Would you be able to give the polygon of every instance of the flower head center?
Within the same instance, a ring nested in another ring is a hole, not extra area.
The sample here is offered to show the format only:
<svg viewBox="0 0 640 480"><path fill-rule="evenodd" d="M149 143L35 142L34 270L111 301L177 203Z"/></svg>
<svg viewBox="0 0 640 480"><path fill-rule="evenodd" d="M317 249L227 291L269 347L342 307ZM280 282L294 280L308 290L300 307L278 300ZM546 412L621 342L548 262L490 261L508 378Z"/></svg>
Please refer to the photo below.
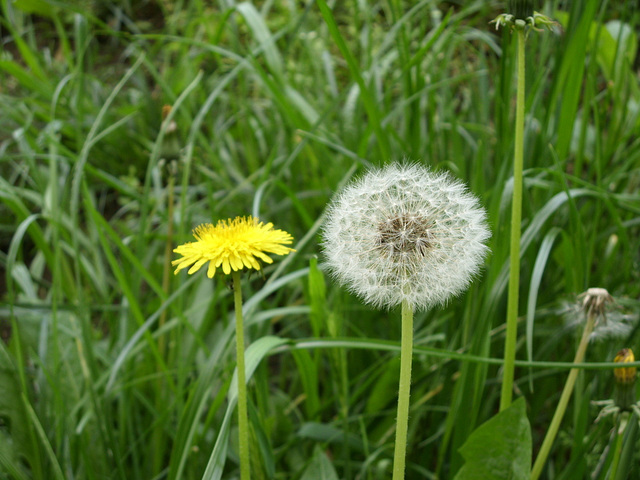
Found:
<svg viewBox="0 0 640 480"><path fill-rule="evenodd" d="M391 217L379 223L378 228L379 235L378 242L380 250L386 255L402 257L413 256L425 257L432 246L432 233L430 232L431 224L423 217L419 215L405 213Z"/></svg>

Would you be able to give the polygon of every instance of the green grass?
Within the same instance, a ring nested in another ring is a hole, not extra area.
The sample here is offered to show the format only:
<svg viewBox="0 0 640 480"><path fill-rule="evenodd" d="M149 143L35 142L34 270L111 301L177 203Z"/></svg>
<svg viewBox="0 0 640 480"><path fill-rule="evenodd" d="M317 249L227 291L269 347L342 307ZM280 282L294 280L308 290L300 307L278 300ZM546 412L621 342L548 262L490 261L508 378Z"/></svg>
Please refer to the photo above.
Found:
<svg viewBox="0 0 640 480"><path fill-rule="evenodd" d="M417 314L406 478L452 478L463 464L458 450L474 430L498 411L506 310L515 108L515 42L488 22L504 9L502 2L348 2L220 2L16 2L0 1L0 277L0 479L164 479L239 478L235 408L233 297L226 278L170 272L171 248L190 239L190 230L200 223L251 213L293 234L296 252L244 280L252 470L257 479L389 479L391 474L399 365L400 311L374 311L332 283L323 271L319 234L327 202L349 179L368 168L404 158L444 170L465 181L487 209L493 235L486 267L467 292L442 309ZM530 33L527 42L526 95L520 298L515 398L525 396L536 455L568 374L581 328L569 325L570 305L589 287L605 287L617 300L616 312L637 316L640 310L640 94L638 79L638 13L627 2L547 1L543 10L563 23L562 33ZM611 364L582 371L541 478L607 478L616 448L628 459L617 468L638 470L638 453L611 436L612 417L594 423L600 409L589 401L613 398ZM629 333L591 344L584 366L609 362L623 346L640 352L637 324ZM162 122L164 104L173 105L169 120Z"/></svg>

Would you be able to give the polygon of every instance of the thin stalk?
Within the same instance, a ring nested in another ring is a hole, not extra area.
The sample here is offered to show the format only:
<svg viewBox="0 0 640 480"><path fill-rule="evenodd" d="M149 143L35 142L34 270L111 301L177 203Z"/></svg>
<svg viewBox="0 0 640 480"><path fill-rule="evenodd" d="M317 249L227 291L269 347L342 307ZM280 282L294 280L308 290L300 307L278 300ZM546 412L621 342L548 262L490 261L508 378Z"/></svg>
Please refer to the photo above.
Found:
<svg viewBox="0 0 640 480"><path fill-rule="evenodd" d="M394 459L393 472L393 480L404 480L408 425L410 398L411 374L413 346L413 307L404 299L402 305L401 359L398 402Z"/></svg>
<svg viewBox="0 0 640 480"><path fill-rule="evenodd" d="M173 240L174 224L173 220L174 208L174 196L175 178L177 167L175 162L171 162L168 168L167 201L167 236L165 246L163 267L162 288L163 291L168 297L169 293L171 274L171 259L173 247ZM161 355L164 359L166 348L167 340L165 335L161 335L158 340L158 349ZM165 309L161 314L158 323L158 329L162 329L166 322L167 310Z"/></svg>
<svg viewBox="0 0 640 480"><path fill-rule="evenodd" d="M524 28L516 28L517 34L517 90L514 161L514 174L511 225L510 244L510 267L506 329L503 378L501 391L500 412L511 405L514 378L516 342L517 338L517 323L520 268L520 253L521 225L523 161L525 88L525 35Z"/></svg>
<svg viewBox="0 0 640 480"><path fill-rule="evenodd" d="M349 432L349 393L348 370L346 352L343 348L338 353L339 357L341 382L340 386L341 390L341 411L343 423L344 442L343 451L343 457L345 465L344 472L345 473L344 478L348 479L352 478L350 456L350 450L348 438Z"/></svg>
<svg viewBox="0 0 640 480"><path fill-rule="evenodd" d="M237 373L238 399L239 449L241 480L250 480L249 429L247 407L247 394L245 368L245 361L244 330L242 308L242 296L240 276L240 271L232 271L234 298L236 338Z"/></svg>
<svg viewBox="0 0 640 480"><path fill-rule="evenodd" d="M174 200L175 170L175 162L172 162L168 168L167 201L167 237L165 243L162 284L162 289L166 296L169 297L169 292L171 276L171 258L173 246L173 222ZM153 458L153 472L156 474L162 470L162 463L164 459L165 443L164 428L162 424L158 423L154 429L153 438L154 452L156 453ZM156 404L156 411L160 412L166 403L166 396L164 395L166 384L165 376L161 375L157 379ZM166 360L167 339L165 334L158 336L158 349L160 357ZM158 322L158 330L162 330L166 322L167 310L163 310ZM158 373L162 374L162 366L157 363Z"/></svg>
<svg viewBox="0 0 640 480"><path fill-rule="evenodd" d="M580 369L576 368L572 368L569 373L559 401L537 457L534 463L530 479L537 480L540 475L558 431L561 422L565 412L573 390ZM589 311L586 324L574 359L574 364L581 363L584 359L586 350L590 336L593 331L596 316L594 312Z"/></svg>

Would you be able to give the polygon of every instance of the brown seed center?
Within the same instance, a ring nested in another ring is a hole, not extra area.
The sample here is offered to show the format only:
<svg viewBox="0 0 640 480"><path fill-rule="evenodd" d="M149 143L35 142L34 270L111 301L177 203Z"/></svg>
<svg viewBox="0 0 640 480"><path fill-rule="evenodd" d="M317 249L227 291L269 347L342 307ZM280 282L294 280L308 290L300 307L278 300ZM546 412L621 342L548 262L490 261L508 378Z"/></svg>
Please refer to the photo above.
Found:
<svg viewBox="0 0 640 480"><path fill-rule="evenodd" d="M410 255L426 256L432 245L430 229L431 225L426 219L418 215L401 214L379 223L378 227L379 235L378 242L381 249L386 255L399 255L403 256Z"/></svg>

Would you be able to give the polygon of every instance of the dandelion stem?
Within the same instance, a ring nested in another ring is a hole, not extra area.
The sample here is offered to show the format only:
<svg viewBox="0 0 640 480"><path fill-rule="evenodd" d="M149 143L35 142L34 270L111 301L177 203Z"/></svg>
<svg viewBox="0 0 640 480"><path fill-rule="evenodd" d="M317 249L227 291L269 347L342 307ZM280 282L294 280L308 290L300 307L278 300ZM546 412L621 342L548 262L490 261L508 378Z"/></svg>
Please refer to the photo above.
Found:
<svg viewBox="0 0 640 480"><path fill-rule="evenodd" d="M402 305L401 359L398 402L393 473L393 480L404 480L405 462L407 441L408 423L409 412L413 342L413 307L404 299Z"/></svg>
<svg viewBox="0 0 640 480"><path fill-rule="evenodd" d="M510 268L504 361L503 377L501 393L500 410L504 410L511 405L514 376L517 332L518 299L519 291L521 223L523 160L524 126L525 89L525 29L516 27L517 35L517 90L514 161L514 174L511 225L510 244Z"/></svg>
<svg viewBox="0 0 640 480"><path fill-rule="evenodd" d="M249 433L249 429L247 409L247 394L245 370L245 363L244 330L242 310L242 294L240 276L240 271L232 271L234 297L236 338L238 405L239 439L239 449L241 480L250 480Z"/></svg>
<svg viewBox="0 0 640 480"><path fill-rule="evenodd" d="M562 419L571 396L579 372L579 368L572 368L569 373L559 401L537 457L534 463L530 479L537 480L540 475L558 431ZM581 363L584 359L589 338L594 329L596 314L590 310L587 317L587 321L574 360L574 364Z"/></svg>

